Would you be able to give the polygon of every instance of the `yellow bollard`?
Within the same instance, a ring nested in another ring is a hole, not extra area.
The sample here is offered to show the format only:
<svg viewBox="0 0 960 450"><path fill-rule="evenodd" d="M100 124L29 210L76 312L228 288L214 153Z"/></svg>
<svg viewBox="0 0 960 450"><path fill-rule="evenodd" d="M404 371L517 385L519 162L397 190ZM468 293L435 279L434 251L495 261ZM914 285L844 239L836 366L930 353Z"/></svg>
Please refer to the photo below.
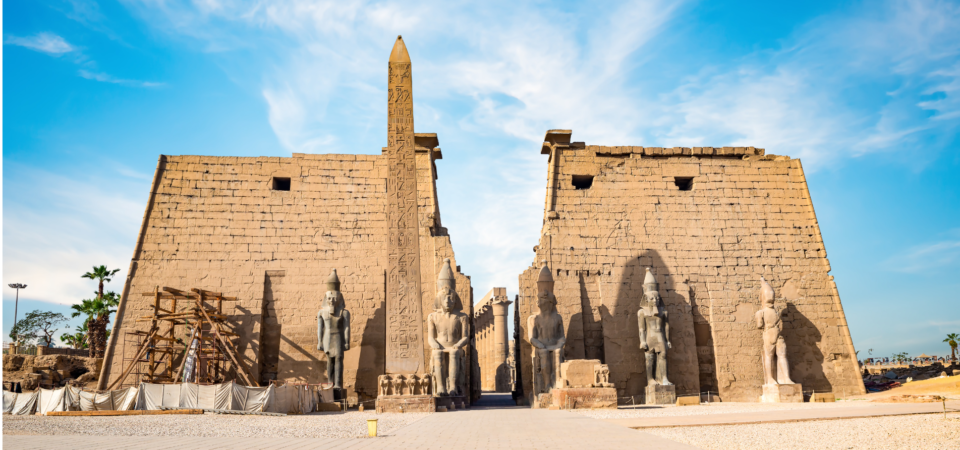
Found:
<svg viewBox="0 0 960 450"><path fill-rule="evenodd" d="M369 419L367 420L368 426L368 433L370 437L377 437L377 419Z"/></svg>

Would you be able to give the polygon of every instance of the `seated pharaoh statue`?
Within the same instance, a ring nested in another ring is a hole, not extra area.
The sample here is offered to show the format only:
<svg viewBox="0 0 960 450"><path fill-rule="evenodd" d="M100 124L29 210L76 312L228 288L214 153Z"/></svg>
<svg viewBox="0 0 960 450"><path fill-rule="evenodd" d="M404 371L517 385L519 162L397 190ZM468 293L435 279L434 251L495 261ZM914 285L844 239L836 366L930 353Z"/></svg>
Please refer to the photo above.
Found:
<svg viewBox="0 0 960 450"><path fill-rule="evenodd" d="M449 258L445 259L437 280L438 289L433 312L427 317L428 341L432 349L432 368L433 378L436 384L434 392L438 396L462 396L466 392L465 377L465 353L464 346L468 343L470 334L468 318L462 311L462 304L455 290L455 281Z"/></svg>
<svg viewBox="0 0 960 450"><path fill-rule="evenodd" d="M565 342L563 319L556 310L557 300L553 293L554 285L554 280L548 266L543 266L539 274L537 284L539 313L528 318L529 341L533 347L533 371L534 395L549 393L551 389L560 387L559 378L560 365L563 361L563 354Z"/></svg>

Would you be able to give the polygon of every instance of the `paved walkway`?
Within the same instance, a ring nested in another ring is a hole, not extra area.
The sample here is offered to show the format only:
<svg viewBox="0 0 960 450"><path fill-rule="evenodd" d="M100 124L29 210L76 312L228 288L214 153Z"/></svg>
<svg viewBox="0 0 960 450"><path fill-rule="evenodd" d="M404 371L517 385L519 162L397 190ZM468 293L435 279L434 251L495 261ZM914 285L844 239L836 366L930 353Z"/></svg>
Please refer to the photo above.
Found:
<svg viewBox="0 0 960 450"><path fill-rule="evenodd" d="M486 449L519 449L580 450L594 448L609 450L625 449L676 450L696 448L656 436L587 417L577 413L498 406L504 399L489 395L485 406L479 405L470 409L433 414L396 431L392 436L361 439L281 438L128 437L108 436L37 436L3 435L3 446L8 449L94 449L98 450L129 449L148 450L198 448L213 450L275 449L280 450L317 449L432 449L455 450Z"/></svg>
<svg viewBox="0 0 960 450"><path fill-rule="evenodd" d="M702 415L663 417L653 417L622 419L605 419L606 422L634 429L661 427L673 427L747 424L846 419L885 416L918 414L943 413L943 403L908 403L906 404L886 404L871 406L855 406L836 408L790 410ZM947 411L960 409L960 401L947 401L946 405Z"/></svg>

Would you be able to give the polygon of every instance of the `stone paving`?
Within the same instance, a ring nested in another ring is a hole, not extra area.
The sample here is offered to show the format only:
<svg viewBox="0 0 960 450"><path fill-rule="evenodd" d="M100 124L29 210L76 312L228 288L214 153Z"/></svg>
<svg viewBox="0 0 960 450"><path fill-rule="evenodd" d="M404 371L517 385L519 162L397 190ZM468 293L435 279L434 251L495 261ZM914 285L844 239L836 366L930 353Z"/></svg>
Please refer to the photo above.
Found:
<svg viewBox="0 0 960 450"><path fill-rule="evenodd" d="M925 403L852 405L845 407L754 412L664 417L645 417L614 419L604 419L610 423L636 429L646 428L751 424L846 419L902 415L943 413L944 407L949 411L960 411L960 401L947 401L945 405L941 403Z"/></svg>
<svg viewBox="0 0 960 450"><path fill-rule="evenodd" d="M505 398L484 394L487 401L470 409L433 414L409 425L388 436L360 439L285 438L230 438L162 437L76 436L37 436L3 435L3 447L10 449L83 449L88 448L100 450L125 449L149 450L195 448L209 450L226 449L276 449L280 450L315 449L376 449L380 448L401 449L547 449L551 450L601 448L613 450L639 447L657 450L694 449L694 447L571 412L540 410L525 408L481 405L510 404L508 393Z"/></svg>

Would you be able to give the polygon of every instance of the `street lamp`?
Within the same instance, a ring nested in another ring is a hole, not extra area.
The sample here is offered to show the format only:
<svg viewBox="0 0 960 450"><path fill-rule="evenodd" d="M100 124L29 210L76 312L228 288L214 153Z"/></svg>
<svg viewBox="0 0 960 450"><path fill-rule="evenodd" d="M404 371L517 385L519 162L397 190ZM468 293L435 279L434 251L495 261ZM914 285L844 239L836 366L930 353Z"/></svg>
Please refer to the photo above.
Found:
<svg viewBox="0 0 960 450"><path fill-rule="evenodd" d="M15 327L17 322L16 322L18 302L18 295L20 289L26 289L27 285L19 283L13 283L8 285L10 287L16 289L15 310L14 318L13 327Z"/></svg>

